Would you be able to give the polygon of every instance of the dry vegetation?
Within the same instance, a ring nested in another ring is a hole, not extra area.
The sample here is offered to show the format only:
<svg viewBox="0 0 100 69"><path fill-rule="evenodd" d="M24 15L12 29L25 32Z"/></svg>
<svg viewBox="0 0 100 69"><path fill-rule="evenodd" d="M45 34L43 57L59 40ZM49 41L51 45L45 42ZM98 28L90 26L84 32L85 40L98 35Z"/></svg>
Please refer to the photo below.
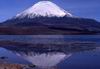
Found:
<svg viewBox="0 0 100 69"><path fill-rule="evenodd" d="M23 69L24 65L14 64L0 64L0 69Z"/></svg>
<svg viewBox="0 0 100 69"><path fill-rule="evenodd" d="M91 32L87 31L76 30L72 29L74 30L70 29L65 29L67 30L59 29L55 29L44 27L42 27L38 26L40 27L36 26L23 27L19 27L13 26L14 27L10 26L11 27L7 26L3 27L4 26L0 26L0 35L4 34L2 35L6 34L4 35L45 35L43 34L48 35L54 35L52 34L57 35L62 35L60 34L65 35L71 35L84 34L94 34L98 33L96 32L91 31L93 32L89 31Z"/></svg>

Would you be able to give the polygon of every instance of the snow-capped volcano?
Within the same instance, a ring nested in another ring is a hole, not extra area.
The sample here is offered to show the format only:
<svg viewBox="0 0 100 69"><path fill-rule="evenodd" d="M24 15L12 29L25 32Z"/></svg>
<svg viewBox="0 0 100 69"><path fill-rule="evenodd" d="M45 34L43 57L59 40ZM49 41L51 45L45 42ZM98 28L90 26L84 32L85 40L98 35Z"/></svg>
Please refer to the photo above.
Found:
<svg viewBox="0 0 100 69"><path fill-rule="evenodd" d="M68 12L60 8L60 7L53 3L49 1L41 1L37 3L28 9L27 9L24 11L16 15L15 18L22 18L28 16L26 17L32 18L41 16L45 17L43 16L53 17L51 16L61 17L66 16L71 17L72 15Z"/></svg>

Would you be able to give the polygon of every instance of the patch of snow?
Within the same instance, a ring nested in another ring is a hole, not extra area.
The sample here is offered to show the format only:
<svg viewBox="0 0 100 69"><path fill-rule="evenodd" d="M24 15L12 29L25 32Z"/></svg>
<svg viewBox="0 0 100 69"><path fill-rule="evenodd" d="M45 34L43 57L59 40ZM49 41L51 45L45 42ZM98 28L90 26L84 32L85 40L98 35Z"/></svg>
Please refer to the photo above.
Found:
<svg viewBox="0 0 100 69"><path fill-rule="evenodd" d="M27 9L24 11L16 15L16 18L22 18L28 16L26 17L32 18L42 16L46 17L44 16L53 17L51 16L61 17L65 16L72 17L72 15L68 12L60 8L60 7L53 3L49 1L41 1L37 3L28 9Z"/></svg>

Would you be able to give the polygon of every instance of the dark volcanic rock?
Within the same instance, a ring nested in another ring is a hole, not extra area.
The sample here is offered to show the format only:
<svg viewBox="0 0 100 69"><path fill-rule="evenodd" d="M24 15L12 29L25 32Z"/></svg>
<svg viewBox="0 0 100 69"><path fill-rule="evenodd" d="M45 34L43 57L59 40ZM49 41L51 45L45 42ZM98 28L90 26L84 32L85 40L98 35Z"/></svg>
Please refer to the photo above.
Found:
<svg viewBox="0 0 100 69"><path fill-rule="evenodd" d="M19 18L15 19L12 19L8 20L1 24L0 29L0 34L96 34L100 33L100 23L95 20L91 19L81 18L79 18L65 17L67 16L63 17L40 17L32 18L30 19L26 17L27 18L17 19Z"/></svg>

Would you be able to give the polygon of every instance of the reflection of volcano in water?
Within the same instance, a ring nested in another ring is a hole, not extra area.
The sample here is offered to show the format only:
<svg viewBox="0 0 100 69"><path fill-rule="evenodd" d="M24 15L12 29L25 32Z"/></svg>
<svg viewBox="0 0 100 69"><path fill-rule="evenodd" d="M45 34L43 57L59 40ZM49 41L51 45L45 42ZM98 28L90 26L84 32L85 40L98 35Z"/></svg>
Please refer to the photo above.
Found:
<svg viewBox="0 0 100 69"><path fill-rule="evenodd" d="M13 51L11 52L13 52L17 55L32 63L33 64L34 64L39 67L51 67L55 66L59 63L66 58L66 59L71 56L71 53L65 54L64 52L60 52L56 50L49 51L51 50L49 49L42 50L41 48L41 52L39 49L33 48L33 49L32 51L32 47L27 48L23 47L19 48L18 47L16 48L12 47L8 48Z"/></svg>
<svg viewBox="0 0 100 69"><path fill-rule="evenodd" d="M34 64L40 67L51 67L55 66L62 61L64 61L64 59L69 59L67 58L72 57L70 56L76 52L86 51L91 50L95 50L96 48L96 46L95 45L89 46L90 45L86 46L85 45L84 43L82 47L82 43L81 45L77 44L75 45L77 46L49 46L51 45L45 46L46 45L42 46L44 45L37 47L39 46L36 47L32 46L34 47L30 46L25 46L21 47L13 46L5 47L5 48L10 50L16 54L17 55L30 62L33 64Z"/></svg>
<svg viewBox="0 0 100 69"><path fill-rule="evenodd" d="M37 54L33 52L29 52L26 54L23 52L18 52L20 53L16 52L16 54L22 57L32 63L38 66L43 67L47 67L56 66L59 62L60 64L60 60L61 61L65 58L67 58L71 56L71 54L67 54L67 55L63 53L51 53L45 54L47 53L39 54L37 52Z"/></svg>

